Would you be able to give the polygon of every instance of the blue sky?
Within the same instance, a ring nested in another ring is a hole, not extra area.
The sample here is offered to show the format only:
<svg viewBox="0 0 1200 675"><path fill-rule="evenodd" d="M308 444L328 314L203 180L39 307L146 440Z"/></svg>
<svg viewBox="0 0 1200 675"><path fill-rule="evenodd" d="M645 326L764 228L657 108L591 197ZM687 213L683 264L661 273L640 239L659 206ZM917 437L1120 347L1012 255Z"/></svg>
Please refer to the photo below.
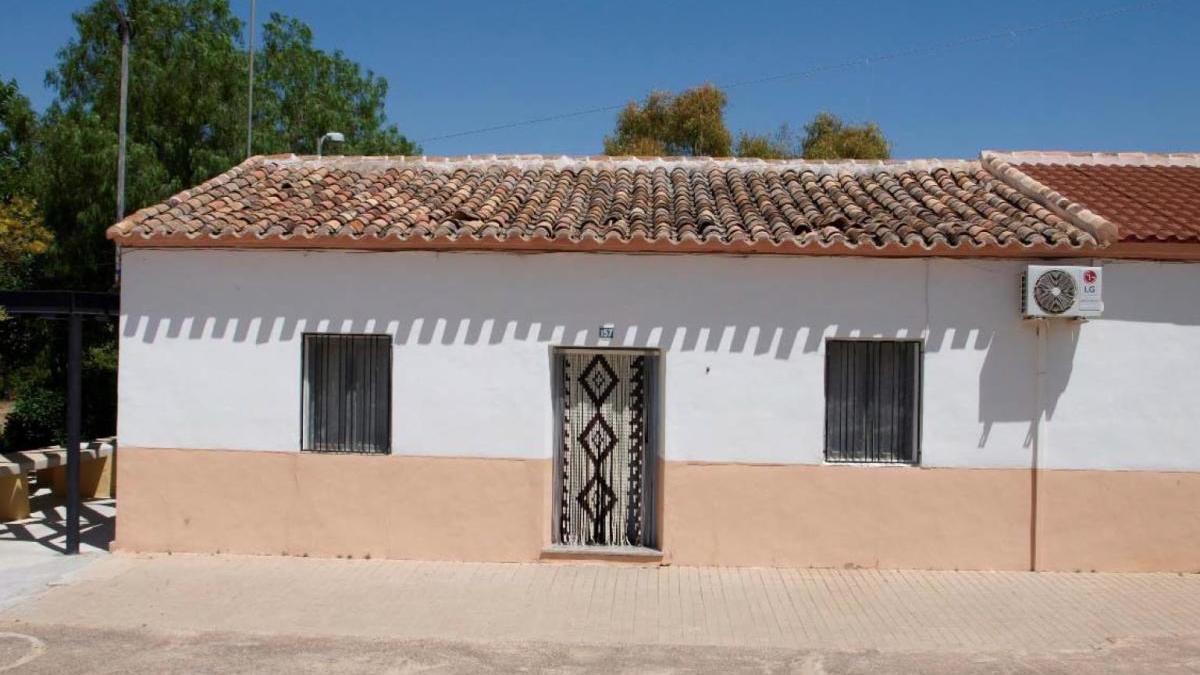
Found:
<svg viewBox="0 0 1200 675"><path fill-rule="evenodd" d="M387 115L430 154L509 153L596 154L613 125L614 111L442 140L433 137L489 126L623 103L656 88L677 90L708 81L723 84L813 70L882 55L932 49L937 54L921 53L729 89L728 123L732 130L771 131L784 122L797 129L818 110L829 110L851 121L876 120L892 140L897 157L970 157L982 148L1097 150L1200 151L1200 2L1185 0L1144 3L1126 13L946 48L939 46L982 35L1135 4L1127 0L1069 1L906 2L863 0L851 3L723 1L659 2L395 2L388 0L257 0L260 20L273 10L291 14L313 25L319 47L337 49L389 79ZM52 100L42 81L60 46L74 33L70 13L87 3L82 0L5 0L6 19L0 26L0 78L15 78L39 109ZM238 14L248 19L250 0L230 0Z"/></svg>

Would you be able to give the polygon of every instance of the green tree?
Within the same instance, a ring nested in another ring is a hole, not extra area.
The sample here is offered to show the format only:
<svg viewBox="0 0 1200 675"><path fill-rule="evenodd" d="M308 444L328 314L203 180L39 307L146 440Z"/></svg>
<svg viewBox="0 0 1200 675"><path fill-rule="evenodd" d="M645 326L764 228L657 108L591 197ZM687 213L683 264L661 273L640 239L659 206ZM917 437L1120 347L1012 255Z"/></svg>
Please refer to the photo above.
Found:
<svg viewBox="0 0 1200 675"><path fill-rule="evenodd" d="M0 82L0 289L5 290L28 286L38 266L53 242L50 232L43 224L41 210L30 194L33 185L31 169L37 135L37 119L29 103L14 82ZM4 316L0 310L0 400L12 398L16 384L37 380L31 376L45 371L37 369L37 355L51 337L46 327L38 322L17 321ZM16 424L20 422L23 412L16 414Z"/></svg>
<svg viewBox="0 0 1200 675"><path fill-rule="evenodd" d="M728 157L731 153L732 137L724 122L723 114L727 99L726 95L714 85L708 84L676 94L660 91L652 92L641 104L632 101L619 113L614 134L604 139L604 152L608 155L670 155Z"/></svg>
<svg viewBox="0 0 1200 675"><path fill-rule="evenodd" d="M6 201L17 195L28 194L30 188L28 172L32 155L37 118L31 107L28 99L20 93L16 81L12 80L7 82L0 81L0 202Z"/></svg>
<svg viewBox="0 0 1200 675"><path fill-rule="evenodd" d="M317 139L327 131L336 130L345 134L348 143L341 151L352 154L412 155L420 153L420 148L400 133L395 125L387 123L383 110L388 87L386 80L345 57L339 49L328 53L313 47L313 31L301 21L272 12L264 30L262 51L256 57L255 116L255 151L278 152L284 149L299 153L315 154Z"/></svg>
<svg viewBox="0 0 1200 675"><path fill-rule="evenodd" d="M736 146L737 156L770 159L802 158L814 160L865 159L887 159L890 155L890 143L876 124L849 125L830 113L823 112L816 115L805 127L805 136L798 140L785 124L774 135L741 133Z"/></svg>
<svg viewBox="0 0 1200 675"><path fill-rule="evenodd" d="M0 201L0 288L4 288L6 277L17 274L15 270L25 264L29 258L41 255L47 252L52 242L52 238L48 230L42 225L40 213L35 202L23 195L15 195L6 201ZM7 284L9 288L16 284Z"/></svg>
<svg viewBox="0 0 1200 675"><path fill-rule="evenodd" d="M0 289L17 287L27 275L32 259L46 252L52 242L49 232L43 225L41 213L31 195L32 189L31 169L37 125L37 118L27 98L21 94L15 81L0 82Z"/></svg>
<svg viewBox="0 0 1200 675"><path fill-rule="evenodd" d="M0 83L0 202L0 227L19 233L20 259L37 259L7 283L27 288L110 289L114 279L114 250L103 234L115 217L120 44L110 0L95 0L73 15L76 33L58 52L57 63L45 80L57 95L39 121L13 83ZM233 167L245 158L247 55L241 37L244 26L231 11L229 0L125 0L133 26L129 70L126 212L148 205ZM266 24L263 48L255 54L255 153L313 152L318 135L333 130L345 133L347 142L335 152L413 154L421 152L383 114L388 82L338 53L315 48L311 30L301 22L274 13ZM46 321L0 320L0 396L17 395L17 406L0 445L42 443L61 436L62 338ZM85 433L94 435L113 431L115 335L112 325L89 322L85 339L93 347L85 364Z"/></svg>
<svg viewBox="0 0 1200 675"><path fill-rule="evenodd" d="M642 102L631 102L619 113L614 133L604 139L604 153L610 155L662 156L669 155L726 157L734 154L740 158L783 159L802 157L808 159L884 159L890 156L890 145L877 124L849 125L830 113L820 112L804 127L805 136L798 140L786 123L772 134L741 131L734 142L724 120L727 96L715 85L708 84L678 93L654 91Z"/></svg>
<svg viewBox="0 0 1200 675"><path fill-rule="evenodd" d="M836 116L826 112L821 112L814 117L812 121L805 125L805 134L800 147L802 156L806 159L886 159L890 157L890 144L876 123L867 123L860 125L848 125Z"/></svg>
<svg viewBox="0 0 1200 675"><path fill-rule="evenodd" d="M126 0L134 28L130 58L126 201L129 212L208 179L245 159L247 54L241 43L242 24L232 13L228 0ZM77 33L58 53L58 65L46 77L58 96L45 115L39 173L45 220L59 242L47 274L70 286L105 287L113 277L112 248L102 235L115 216L116 133L118 109L120 43L110 2L97 0L73 16ZM317 137L329 130L343 131L348 141L339 152L410 154L421 150L387 123L383 110L388 83L337 52L329 53L314 47L312 30L298 21L273 13L265 27L263 48L256 55L255 153L314 152Z"/></svg>
<svg viewBox="0 0 1200 675"><path fill-rule="evenodd" d="M740 132L736 146L736 156L746 158L773 159L784 159L796 157L795 140L787 124L780 127L774 135Z"/></svg>

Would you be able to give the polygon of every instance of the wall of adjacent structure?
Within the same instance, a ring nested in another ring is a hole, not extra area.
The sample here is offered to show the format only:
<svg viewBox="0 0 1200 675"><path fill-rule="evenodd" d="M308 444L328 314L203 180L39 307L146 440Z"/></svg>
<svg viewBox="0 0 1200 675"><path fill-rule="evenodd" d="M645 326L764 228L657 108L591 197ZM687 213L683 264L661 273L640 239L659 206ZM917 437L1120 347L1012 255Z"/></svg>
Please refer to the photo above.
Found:
<svg viewBox="0 0 1200 675"><path fill-rule="evenodd" d="M1087 323L1051 322L1042 384L1045 433L1037 445L1036 332L1018 317L1019 261L767 257L126 250L124 257L118 434L123 448L122 514L117 543L135 549L214 550L229 536L222 514L202 506L201 499L237 503L273 524L240 523L237 550L337 554L347 537L332 484L377 486L353 497L362 515L392 513L367 531L409 532L374 555L468 559L536 559L548 536L549 474L554 445L550 376L551 346L617 346L663 349L663 548L678 563L990 568L1177 569L1200 567L1200 515L1191 505L1200 497L1200 455L1195 448L1194 404L1200 400L1200 316L1192 316L1200 285L1200 265L1115 262L1105 264L1105 317ZM925 343L921 468L824 466L824 338L835 337L920 337ZM300 357L304 332L367 332L393 335L393 456L334 458L300 453ZM276 489L236 489L216 478L252 461ZM431 493L378 484L378 475L439 475L447 483ZM510 492L486 488L493 463L516 473ZM489 537L497 521L526 523L519 536ZM1035 499L1030 468L1036 445L1041 467ZM599 340L597 328L615 324L615 340ZM325 513L316 523L297 514ZM457 517L445 531L447 509Z"/></svg>

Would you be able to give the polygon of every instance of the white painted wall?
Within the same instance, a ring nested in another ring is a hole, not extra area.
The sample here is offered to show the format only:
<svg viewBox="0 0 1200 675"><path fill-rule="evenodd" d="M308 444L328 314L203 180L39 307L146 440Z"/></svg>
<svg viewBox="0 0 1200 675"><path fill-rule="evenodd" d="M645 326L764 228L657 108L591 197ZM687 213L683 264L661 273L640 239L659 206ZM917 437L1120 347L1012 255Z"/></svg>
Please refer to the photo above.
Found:
<svg viewBox="0 0 1200 675"><path fill-rule="evenodd" d="M1048 412L1048 449L1041 461L1048 468L1200 469L1200 264L1105 262L1104 267L1105 318L1084 324L1073 331L1068 325L1054 325L1048 355L1061 372L1056 379L1067 382L1055 408Z"/></svg>
<svg viewBox="0 0 1200 675"><path fill-rule="evenodd" d="M614 345L665 349L665 453L672 460L821 463L824 421L824 337L923 337L926 342L923 466L1028 467L1035 407L1034 330L1018 318L1018 262L831 258L390 252L184 251L127 249L124 255L118 436L131 446L297 451L299 445L301 333L314 331L385 332L394 335L393 444L395 453L491 457L551 457L550 346L596 344L599 324L616 324ZM1051 372L1047 375L1049 443L1042 461L1052 467L1200 469L1200 452L1194 452L1200 338L1200 266L1110 262L1105 268L1106 317L1086 324L1056 324L1050 334Z"/></svg>

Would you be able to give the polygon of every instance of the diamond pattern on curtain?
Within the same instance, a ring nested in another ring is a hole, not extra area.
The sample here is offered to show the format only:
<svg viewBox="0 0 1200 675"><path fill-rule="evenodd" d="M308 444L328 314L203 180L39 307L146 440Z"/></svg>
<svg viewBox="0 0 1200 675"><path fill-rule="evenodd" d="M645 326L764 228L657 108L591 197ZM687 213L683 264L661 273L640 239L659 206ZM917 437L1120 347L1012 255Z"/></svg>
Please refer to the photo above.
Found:
<svg viewBox="0 0 1200 675"><path fill-rule="evenodd" d="M647 393L645 356L632 354L571 351L561 354L562 364L563 430L560 464L562 470L559 521L559 543L571 545L620 546L641 546L645 544L646 440L645 406Z"/></svg>

